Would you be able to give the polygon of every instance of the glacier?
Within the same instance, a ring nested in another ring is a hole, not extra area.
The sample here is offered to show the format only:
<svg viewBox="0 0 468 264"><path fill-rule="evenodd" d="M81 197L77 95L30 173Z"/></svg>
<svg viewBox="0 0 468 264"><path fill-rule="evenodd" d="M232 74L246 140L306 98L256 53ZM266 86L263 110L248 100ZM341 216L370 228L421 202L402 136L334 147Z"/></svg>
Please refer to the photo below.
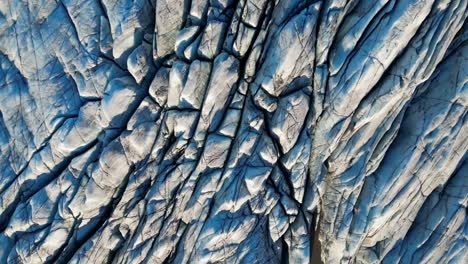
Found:
<svg viewBox="0 0 468 264"><path fill-rule="evenodd" d="M468 263L468 108L468 0L0 0L0 263L440 263Z"/></svg>

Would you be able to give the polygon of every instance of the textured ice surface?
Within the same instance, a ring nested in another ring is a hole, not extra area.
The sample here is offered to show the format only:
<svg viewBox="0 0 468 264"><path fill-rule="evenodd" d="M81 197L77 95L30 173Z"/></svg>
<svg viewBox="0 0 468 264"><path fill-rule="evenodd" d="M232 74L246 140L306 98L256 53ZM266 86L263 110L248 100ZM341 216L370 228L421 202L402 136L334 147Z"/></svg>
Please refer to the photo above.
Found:
<svg viewBox="0 0 468 264"><path fill-rule="evenodd" d="M0 0L0 263L319 263L401 263L468 263L468 121L468 59L467 0Z"/></svg>

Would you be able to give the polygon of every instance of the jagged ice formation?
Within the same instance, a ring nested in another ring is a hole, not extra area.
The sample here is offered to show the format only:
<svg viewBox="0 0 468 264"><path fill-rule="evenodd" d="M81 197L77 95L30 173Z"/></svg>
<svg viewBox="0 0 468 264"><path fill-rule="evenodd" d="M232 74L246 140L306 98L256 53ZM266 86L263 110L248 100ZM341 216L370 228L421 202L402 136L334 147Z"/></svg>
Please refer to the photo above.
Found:
<svg viewBox="0 0 468 264"><path fill-rule="evenodd" d="M468 130L467 115L468 93L468 61L467 0L0 0L0 263L320 263L401 263L468 263L468 231L467 218L468 190Z"/></svg>

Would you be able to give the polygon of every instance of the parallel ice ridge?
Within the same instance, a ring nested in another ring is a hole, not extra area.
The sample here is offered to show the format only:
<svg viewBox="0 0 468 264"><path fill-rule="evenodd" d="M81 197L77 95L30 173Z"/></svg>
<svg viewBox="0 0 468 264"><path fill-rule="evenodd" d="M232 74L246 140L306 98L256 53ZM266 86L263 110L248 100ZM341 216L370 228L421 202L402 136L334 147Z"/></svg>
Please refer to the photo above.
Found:
<svg viewBox="0 0 468 264"><path fill-rule="evenodd" d="M0 263L315 263L320 259L325 263L468 263L468 121L468 32L466 22L468 0L0 0Z"/></svg>

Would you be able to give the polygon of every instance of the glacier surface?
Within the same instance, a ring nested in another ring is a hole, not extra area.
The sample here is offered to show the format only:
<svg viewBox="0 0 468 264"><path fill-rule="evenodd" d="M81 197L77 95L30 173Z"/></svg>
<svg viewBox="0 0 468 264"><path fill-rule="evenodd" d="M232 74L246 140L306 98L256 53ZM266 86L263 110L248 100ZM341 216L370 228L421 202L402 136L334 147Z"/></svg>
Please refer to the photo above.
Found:
<svg viewBox="0 0 468 264"><path fill-rule="evenodd" d="M0 263L397 263L468 263L468 115L468 33L466 21L468 0L0 0Z"/></svg>

